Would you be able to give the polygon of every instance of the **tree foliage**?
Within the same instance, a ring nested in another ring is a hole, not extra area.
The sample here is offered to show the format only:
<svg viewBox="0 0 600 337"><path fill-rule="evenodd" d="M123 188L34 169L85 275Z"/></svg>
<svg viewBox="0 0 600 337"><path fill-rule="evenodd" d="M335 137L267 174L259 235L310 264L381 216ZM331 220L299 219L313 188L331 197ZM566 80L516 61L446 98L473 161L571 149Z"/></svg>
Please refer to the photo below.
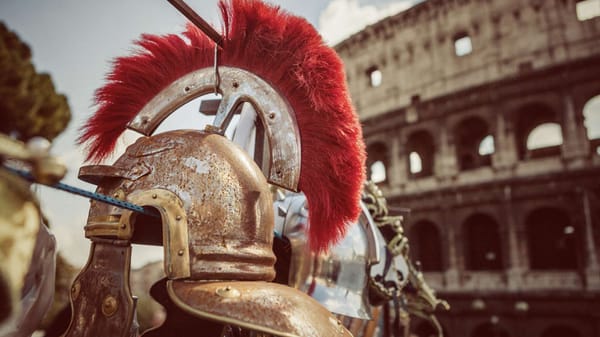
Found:
<svg viewBox="0 0 600 337"><path fill-rule="evenodd" d="M54 138L65 129L71 117L71 113L65 96L56 93L52 80L48 74L37 74L31 60L31 49L0 21L0 132L14 136L19 139L25 141L35 136L40 136L50 140Z"/></svg>

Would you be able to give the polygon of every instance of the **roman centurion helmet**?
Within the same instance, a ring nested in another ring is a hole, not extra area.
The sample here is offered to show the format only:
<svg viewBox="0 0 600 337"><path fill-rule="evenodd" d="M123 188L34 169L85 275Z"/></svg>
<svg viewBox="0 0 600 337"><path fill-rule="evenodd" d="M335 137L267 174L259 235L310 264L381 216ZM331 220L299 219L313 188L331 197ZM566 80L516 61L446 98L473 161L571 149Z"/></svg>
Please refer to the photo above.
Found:
<svg viewBox="0 0 600 337"><path fill-rule="evenodd" d="M233 0L220 2L225 25L222 46L215 61L215 45L194 26L188 25L183 37L176 35L158 36L144 35L138 43L142 49L135 55L118 59L106 85L97 92L98 111L86 124L82 138L89 146L89 159L101 160L113 150L117 137L127 128L145 135L133 144L111 165L93 165L80 168L80 178L98 186L97 192L144 207L144 213L92 201L85 233L92 243L88 262L74 282L71 291L73 314L66 336L135 336L135 303L129 285L131 243L159 244L164 247L164 279L156 283L151 293L167 310L167 321L159 328L146 332L146 336L172 336L190 333L190 328L201 328L204 335L227 335L240 328L277 336L350 336L349 332L318 302L294 288L273 283L275 257L272 250L274 219L269 183L294 191L303 191L311 208L312 226L308 236L312 251L322 251L342 237L348 225L358 218L361 183L364 177L364 153L360 127L348 97L341 61L306 21L258 1ZM178 130L155 134L156 129L176 108L216 89L221 97L214 122L203 130ZM250 106L265 137L267 159L256 160L223 135L236 111L243 105Z"/></svg>

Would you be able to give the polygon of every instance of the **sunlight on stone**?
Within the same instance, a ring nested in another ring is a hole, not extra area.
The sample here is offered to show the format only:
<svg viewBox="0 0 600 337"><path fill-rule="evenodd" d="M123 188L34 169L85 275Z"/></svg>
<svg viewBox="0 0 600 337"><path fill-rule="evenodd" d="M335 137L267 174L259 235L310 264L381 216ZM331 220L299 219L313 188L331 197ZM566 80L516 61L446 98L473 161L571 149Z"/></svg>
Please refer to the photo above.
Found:
<svg viewBox="0 0 600 337"><path fill-rule="evenodd" d="M583 109L584 121L585 126L587 130L587 135L589 139L595 139L600 138L600 95L597 95L588 101L585 105Z"/></svg>
<svg viewBox="0 0 600 337"><path fill-rule="evenodd" d="M411 152L409 155L410 172L414 174L414 173L418 173L422 171L422 161L420 155L416 152Z"/></svg>
<svg viewBox="0 0 600 337"><path fill-rule="evenodd" d="M374 183L378 183L383 182L386 180L386 169L384 163L381 161L377 161L372 164L370 168L371 170L371 179Z"/></svg>
<svg viewBox="0 0 600 337"><path fill-rule="evenodd" d="M538 126L531 131L527 139L527 149L531 150L536 149L559 145L562 145L563 139L560 125L556 123L545 123Z"/></svg>
<svg viewBox="0 0 600 337"><path fill-rule="evenodd" d="M494 153L495 152L495 148L494 139L492 135L489 135L482 139L480 143L478 151L479 155L489 155Z"/></svg>
<svg viewBox="0 0 600 337"><path fill-rule="evenodd" d="M469 36L465 36L455 40L455 52L457 56L463 56L471 53L472 51L472 44L471 39Z"/></svg>
<svg viewBox="0 0 600 337"><path fill-rule="evenodd" d="M591 19L595 17L600 16L600 0L584 0L576 3L576 9L577 17L579 21L583 21Z"/></svg>

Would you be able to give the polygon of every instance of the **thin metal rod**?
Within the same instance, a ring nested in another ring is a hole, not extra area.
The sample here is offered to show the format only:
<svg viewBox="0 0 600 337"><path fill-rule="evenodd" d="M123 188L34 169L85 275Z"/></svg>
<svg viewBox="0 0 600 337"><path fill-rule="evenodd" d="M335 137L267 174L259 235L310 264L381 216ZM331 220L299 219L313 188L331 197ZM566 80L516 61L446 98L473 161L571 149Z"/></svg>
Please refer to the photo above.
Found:
<svg viewBox="0 0 600 337"><path fill-rule="evenodd" d="M117 199L98 193L92 192L59 182L52 185L45 185L53 188L77 195L113 205L119 207L127 209L153 217L161 217L156 213L145 209L141 206ZM15 174L32 183L38 183L31 173L6 166L1 166L5 169Z"/></svg>
<svg viewBox="0 0 600 337"><path fill-rule="evenodd" d="M221 47L223 47L223 37L209 24L201 17L190 7L182 0L167 0L172 5L178 10L195 25L200 29L212 40Z"/></svg>

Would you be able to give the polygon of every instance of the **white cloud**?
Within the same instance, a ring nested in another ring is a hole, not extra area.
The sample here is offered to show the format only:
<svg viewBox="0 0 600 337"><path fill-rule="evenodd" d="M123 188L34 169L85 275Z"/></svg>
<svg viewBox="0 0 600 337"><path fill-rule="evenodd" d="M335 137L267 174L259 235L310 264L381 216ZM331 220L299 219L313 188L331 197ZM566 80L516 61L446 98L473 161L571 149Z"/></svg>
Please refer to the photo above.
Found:
<svg viewBox="0 0 600 337"><path fill-rule="evenodd" d="M330 44L335 44L340 42L344 39L370 25L386 17L393 15L414 5L418 1L412 0L402 0L391 2L381 6L371 5L363 5L359 4L358 0L332 0L327 7L321 14L319 18L319 30L324 39Z"/></svg>

